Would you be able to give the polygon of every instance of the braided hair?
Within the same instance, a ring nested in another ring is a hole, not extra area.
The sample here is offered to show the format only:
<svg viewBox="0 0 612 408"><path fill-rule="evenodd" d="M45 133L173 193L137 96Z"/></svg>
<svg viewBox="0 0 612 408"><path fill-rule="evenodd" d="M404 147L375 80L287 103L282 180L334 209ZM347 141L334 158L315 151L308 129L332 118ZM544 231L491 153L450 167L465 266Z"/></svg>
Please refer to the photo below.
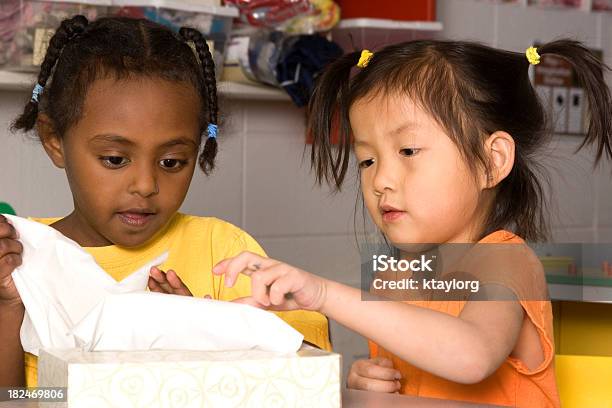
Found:
<svg viewBox="0 0 612 408"><path fill-rule="evenodd" d="M183 27L178 31L184 40L193 42L197 54L202 64L205 91L207 95L209 118L209 124L216 125L218 122L217 113L218 115L216 86L215 67L214 62L207 43L200 32L191 28ZM216 135L213 137L209 134L205 143L204 149L199 158L199 165L207 173L211 171L214 167L214 159L218 150L217 146Z"/></svg>
<svg viewBox="0 0 612 408"><path fill-rule="evenodd" d="M36 124L39 112L44 113L48 116L55 131L60 137L80 119L87 91L95 80L111 76L118 80L135 76L157 77L169 81L188 83L194 86L201 98L200 135L205 135L206 141L198 160L200 168L208 175L214 168L217 151L216 131L218 123L218 104L214 61L204 37L200 32L192 28L183 27L176 33L161 25L147 20L122 17L106 17L90 22L83 15L77 15L62 22L50 41L37 80L32 97L25 105L23 113L16 118L11 127L13 131L30 131ZM195 54L190 46L190 42L194 44Z"/></svg>
<svg viewBox="0 0 612 408"><path fill-rule="evenodd" d="M59 28L51 39L44 59L41 65L41 68L37 78L37 83L41 88L45 87L63 47L76 36L84 32L88 22L84 16L78 15L71 19L62 21ZM26 104L23 114L18 117L12 126L15 129L31 130L35 125L38 113L38 94Z"/></svg>

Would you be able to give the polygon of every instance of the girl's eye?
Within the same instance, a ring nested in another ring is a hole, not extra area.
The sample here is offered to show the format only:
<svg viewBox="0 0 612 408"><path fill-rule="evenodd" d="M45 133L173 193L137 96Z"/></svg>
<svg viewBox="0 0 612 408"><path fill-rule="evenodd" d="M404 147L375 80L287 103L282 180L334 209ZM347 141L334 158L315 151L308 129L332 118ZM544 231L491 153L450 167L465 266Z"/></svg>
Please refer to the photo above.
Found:
<svg viewBox="0 0 612 408"><path fill-rule="evenodd" d="M160 165L164 168L167 169L176 170L183 167L188 162L184 160L174 159L165 159L160 161Z"/></svg>
<svg viewBox="0 0 612 408"><path fill-rule="evenodd" d="M405 149L401 149L400 152L402 155L410 157L410 156L414 156L416 154L420 151L420 149L414 148L403 148Z"/></svg>
<svg viewBox="0 0 612 408"><path fill-rule="evenodd" d="M99 158L102 162L104 166L111 168L117 168L121 167L129 162L127 158L118 156L104 156Z"/></svg>
<svg viewBox="0 0 612 408"><path fill-rule="evenodd" d="M374 163L374 160L372 159L367 159L360 162L359 163L359 167L362 168L366 168L370 166Z"/></svg>

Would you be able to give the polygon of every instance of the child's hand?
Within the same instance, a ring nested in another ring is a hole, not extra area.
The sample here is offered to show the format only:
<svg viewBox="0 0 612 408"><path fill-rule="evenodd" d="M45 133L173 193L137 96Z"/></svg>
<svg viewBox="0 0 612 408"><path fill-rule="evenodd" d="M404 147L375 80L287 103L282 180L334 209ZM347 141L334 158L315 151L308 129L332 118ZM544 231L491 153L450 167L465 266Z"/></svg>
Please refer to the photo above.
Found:
<svg viewBox="0 0 612 408"><path fill-rule="evenodd" d="M21 304L21 299L12 278L11 274L15 268L21 265L23 248L22 244L17 240L18 236L16 229L9 223L6 217L0 215L0 302L12 304L17 303Z"/></svg>
<svg viewBox="0 0 612 408"><path fill-rule="evenodd" d="M350 388L371 391L393 393L398 392L401 387L400 383L401 373L397 370L393 368L393 364L389 359L378 357L371 359L363 359L355 361L352 365L347 380L347 387Z"/></svg>
<svg viewBox="0 0 612 408"><path fill-rule="evenodd" d="M327 289L325 280L317 276L273 259L265 258L250 252L243 252L236 257L225 259L213 268L213 274L218 275L225 274L225 286L232 287L235 283L239 274L242 273L251 277L252 293L251 297L236 299L237 302L244 303L263 308L275 310L293 310L297 309L314 310L319 310L325 301Z"/></svg>
<svg viewBox="0 0 612 408"><path fill-rule="evenodd" d="M161 271L158 267L151 267L148 284L149 290L153 292L172 294L187 296L193 296L189 289L185 285L175 272L171 269L166 272Z"/></svg>

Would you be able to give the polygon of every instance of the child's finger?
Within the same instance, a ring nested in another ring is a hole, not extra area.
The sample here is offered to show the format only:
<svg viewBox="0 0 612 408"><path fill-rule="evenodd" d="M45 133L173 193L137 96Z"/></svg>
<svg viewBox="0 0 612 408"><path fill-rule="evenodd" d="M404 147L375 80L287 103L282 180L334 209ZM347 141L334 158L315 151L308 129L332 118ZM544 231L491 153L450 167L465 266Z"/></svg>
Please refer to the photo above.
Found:
<svg viewBox="0 0 612 408"><path fill-rule="evenodd" d="M213 274L218 275L224 274L227 267L227 266L233 258L227 258L218 263L214 266L212 270Z"/></svg>
<svg viewBox="0 0 612 408"><path fill-rule="evenodd" d="M278 262L247 251L245 251L233 258L223 261L215 266L213 269L214 274L225 274L225 287L232 287L236 281L239 274L241 273L249 275L258 270L272 265L278 263Z"/></svg>
<svg viewBox="0 0 612 408"><path fill-rule="evenodd" d="M22 264L22 259L21 255L19 255L12 253L10 253L0 257L0 278L4 278L6 276L10 276L10 275L14 269Z"/></svg>
<svg viewBox="0 0 612 408"><path fill-rule="evenodd" d="M230 260L230 262L226 265L225 274L225 287L232 287L235 283L240 273L250 276L255 272L263 268L263 258L255 254L248 252L243 252L236 257Z"/></svg>
<svg viewBox="0 0 612 408"><path fill-rule="evenodd" d="M167 281L174 290L173 294L177 294L187 296L192 296L191 292L178 276L174 270L169 270L166 274Z"/></svg>
<svg viewBox="0 0 612 408"><path fill-rule="evenodd" d="M0 214L0 238L5 238L18 239L19 237L18 231L14 227L10 222L10 221Z"/></svg>
<svg viewBox="0 0 612 408"><path fill-rule="evenodd" d="M251 275L251 297L264 306L270 306L269 289L270 285L281 276L278 268L271 267L267 269L254 272Z"/></svg>
<svg viewBox="0 0 612 408"><path fill-rule="evenodd" d="M393 363L390 359L383 357L376 357L369 360L372 361L372 362L383 367L386 367L393 368Z"/></svg>
<svg viewBox="0 0 612 408"><path fill-rule="evenodd" d="M226 259L222 261L213 267L213 273L219 275L224 273L226 282L234 282L236 277L242 270L247 269L248 264L250 260L256 259L257 255L247 251L245 251L231 258ZM251 270L257 270L256 268Z"/></svg>
<svg viewBox="0 0 612 408"><path fill-rule="evenodd" d="M264 280L266 275L262 271L258 271L251 275L251 296L250 296L253 300L266 307L270 305L268 294L268 287Z"/></svg>
<svg viewBox="0 0 612 408"><path fill-rule="evenodd" d="M249 297L243 297L232 300L233 303L237 303L249 305L255 307L262 309L266 309L265 305L264 305L260 303L251 296L247 296Z"/></svg>
<svg viewBox="0 0 612 408"><path fill-rule="evenodd" d="M154 266L150 268L150 277L154 278L157 282L162 281L165 279L163 274L161 270L158 267Z"/></svg>
<svg viewBox="0 0 612 408"><path fill-rule="evenodd" d="M23 250L23 246L20 241L14 239L4 238L0 238L0 257L11 253L18 255L22 254Z"/></svg>
<svg viewBox="0 0 612 408"><path fill-rule="evenodd" d="M148 287L151 292L164 293L166 293L156 281L151 277L149 277L148 283Z"/></svg>
<svg viewBox="0 0 612 408"><path fill-rule="evenodd" d="M270 303L268 309L281 310L291 310L297 308L311 307L307 304L303 303L297 304L294 294L306 289L307 282L303 279L303 275L296 274L294 268L286 264L279 263L265 270L266 278L262 281L268 288L268 296ZM302 297L301 302L307 299Z"/></svg>
<svg viewBox="0 0 612 408"><path fill-rule="evenodd" d="M397 392L400 388L400 384L399 381L391 380L381 380L356 376L356 375L351 378L349 382L351 388L369 391L391 393Z"/></svg>
<svg viewBox="0 0 612 408"><path fill-rule="evenodd" d="M281 274L281 276L272 283L271 282L269 293L269 298L272 305L280 305L285 303L287 299L287 296L300 289L298 282L290 276L286 274Z"/></svg>
<svg viewBox="0 0 612 408"><path fill-rule="evenodd" d="M213 274L218 275L227 274L231 272L230 270L239 269L245 269L248 265L248 261L260 262L268 259L248 251L244 251L239 254L233 257L229 258L223 260L213 267ZM238 267L237 265L242 265L242 267Z"/></svg>
<svg viewBox="0 0 612 408"><path fill-rule="evenodd" d="M154 279L159 286L161 287L165 294L166 293L173 293L173 289L172 288L168 282L166 276L166 274L158 268L153 266L150 270L150 277Z"/></svg>
<svg viewBox="0 0 612 408"><path fill-rule="evenodd" d="M286 304L284 307L273 306L275 305L266 306L260 303L251 296L247 296L249 297L244 297L235 299L230 302L237 303L249 305L261 309L271 311L279 311L294 310L300 307L294 302L290 302L288 307Z"/></svg>
<svg viewBox="0 0 612 408"><path fill-rule="evenodd" d="M401 379L401 373L397 370L389 367L385 367L372 362L372 360L364 360L363 363L355 365L355 373L361 377L380 380L393 381Z"/></svg>

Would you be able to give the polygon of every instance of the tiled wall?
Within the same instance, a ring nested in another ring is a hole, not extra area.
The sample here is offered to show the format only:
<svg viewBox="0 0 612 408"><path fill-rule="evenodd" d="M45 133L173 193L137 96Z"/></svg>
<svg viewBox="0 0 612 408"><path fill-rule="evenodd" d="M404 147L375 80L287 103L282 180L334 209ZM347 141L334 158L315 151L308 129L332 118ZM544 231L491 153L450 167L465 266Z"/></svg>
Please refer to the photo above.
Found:
<svg viewBox="0 0 612 408"><path fill-rule="evenodd" d="M474 40L493 46L519 52L536 42L546 42L554 39L568 37L582 41L589 47L602 50L606 64L612 65L612 13L587 13L579 10L528 8L510 4L498 4L484 0L438 0L438 19L444 23L444 36L453 39ZM575 242L612 242L612 168L609 163L604 163L593 173L591 164L593 155L585 150L574 156L574 150L582 140L572 136L560 136L555 138L549 149L543 157L543 161L551 177L552 195L552 226L553 238L558 241ZM608 73L606 80L612 86L612 74Z"/></svg>
<svg viewBox="0 0 612 408"><path fill-rule="evenodd" d="M209 179L199 173L194 178L191 189L182 210L189 213L216 216L237 224L256 237L270 255L330 278L356 285L359 279L359 259L353 225L356 196L356 179L344 192L333 195L325 188L316 187L309 171L309 151L304 149L304 112L283 102L225 100L225 126L220 137L221 143L217 170ZM603 48L607 63L612 65L612 16L564 10L540 10L473 0L438 0L438 14L445 27L444 36L453 39L471 39L521 52L536 40L545 41L561 36L570 36L585 41L589 47ZM592 174L589 153L572 154L580 139L573 137L558 137L542 162L550 168L556 206L554 232L556 239L575 242L612 242L612 169L608 163ZM0 201L11 201L21 215L60 216L71 210L71 197L62 172L52 166L39 145L3 131L26 98L26 93L0 91L0 122L2 137L2 163L0 167ZM336 349L344 354L345 370L355 357L367 355L366 341L359 336L332 322L332 337Z"/></svg>

